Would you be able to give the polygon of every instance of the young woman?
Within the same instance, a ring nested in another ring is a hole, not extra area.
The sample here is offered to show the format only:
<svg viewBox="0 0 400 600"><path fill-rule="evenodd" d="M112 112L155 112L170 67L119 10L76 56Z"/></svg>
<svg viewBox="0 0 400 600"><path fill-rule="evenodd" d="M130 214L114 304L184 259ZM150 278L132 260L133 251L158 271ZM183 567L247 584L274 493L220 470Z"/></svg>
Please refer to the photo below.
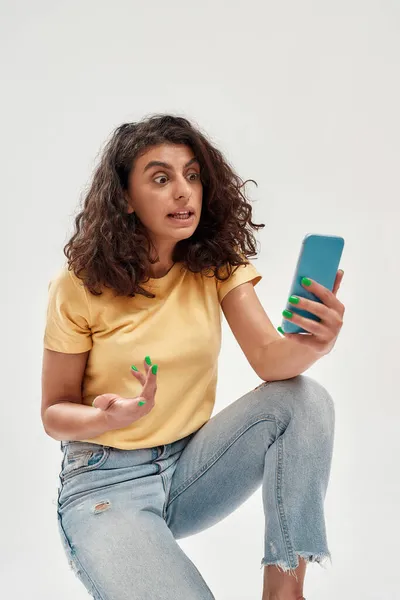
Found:
<svg viewBox="0 0 400 600"><path fill-rule="evenodd" d="M344 307L335 297L342 275L339 271L333 292L312 281L310 289L323 301L319 303L301 299L299 305L322 317L320 323L293 315L293 321L303 326L311 335L280 337L253 291L261 276L248 259L256 254L252 230L265 226L252 223L252 208L241 190L244 184L210 141L186 119L168 115L157 115L118 127L106 145L75 224L77 230L63 250L69 261L50 282L44 343L41 416L46 434L59 441L63 453L57 511L59 531L70 565L95 600L204 600L215 598L194 564L175 541L202 531L229 515L261 486L265 514L263 600L297 600L302 598L306 564L330 558L325 531L323 505L329 478L334 436L334 404L326 388L301 372L331 350L341 327ZM223 313L248 361L263 383L210 418L214 407Z"/></svg>

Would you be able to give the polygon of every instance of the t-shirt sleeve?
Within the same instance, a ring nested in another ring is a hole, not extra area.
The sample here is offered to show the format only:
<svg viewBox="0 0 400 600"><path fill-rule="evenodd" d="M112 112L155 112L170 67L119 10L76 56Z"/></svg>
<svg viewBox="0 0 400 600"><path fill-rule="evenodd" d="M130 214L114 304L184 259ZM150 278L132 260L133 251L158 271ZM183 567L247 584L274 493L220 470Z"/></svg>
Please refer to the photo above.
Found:
<svg viewBox="0 0 400 600"><path fill-rule="evenodd" d="M249 262L245 265L241 265L238 267L232 267L233 270L236 269L227 280L223 281L216 279L217 285L217 291L220 304L227 293L239 285L246 282L252 282L254 287L262 278L262 276L251 262Z"/></svg>
<svg viewBox="0 0 400 600"><path fill-rule="evenodd" d="M82 281L65 266L50 282L48 286L48 300L44 340L44 347L55 351L67 353L78 353L87 351L92 348L92 343L88 299L87 294Z"/></svg>

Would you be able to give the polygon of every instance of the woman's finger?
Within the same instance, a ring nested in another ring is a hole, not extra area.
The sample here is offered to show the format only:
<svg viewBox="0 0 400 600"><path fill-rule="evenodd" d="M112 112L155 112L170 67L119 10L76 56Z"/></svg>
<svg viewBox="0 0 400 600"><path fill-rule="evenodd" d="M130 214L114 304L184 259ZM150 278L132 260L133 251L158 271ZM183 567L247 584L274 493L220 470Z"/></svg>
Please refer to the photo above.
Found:
<svg viewBox="0 0 400 600"><path fill-rule="evenodd" d="M338 270L337 272L335 282L332 292L336 297L337 292L339 289L344 275L344 271L342 270Z"/></svg>
<svg viewBox="0 0 400 600"><path fill-rule="evenodd" d="M148 356L146 356L144 362L145 373L147 374L150 369L152 365L151 358Z"/></svg>
<svg viewBox="0 0 400 600"><path fill-rule="evenodd" d="M156 374L159 366L155 364L148 368L147 377L140 396L144 397L146 400L153 401L157 388L157 378Z"/></svg>
<svg viewBox="0 0 400 600"><path fill-rule="evenodd" d="M154 374L150 371L154 365L152 365L151 360L149 356L147 356L144 361L144 367L146 375L142 374L133 364L131 367L131 372L134 377L140 382L142 386L145 386L150 377L150 379L154 379Z"/></svg>
<svg viewBox="0 0 400 600"><path fill-rule="evenodd" d="M146 376L144 375L139 371L137 369L134 364L131 367L131 372L134 377L139 381L142 386L143 386L146 380Z"/></svg>

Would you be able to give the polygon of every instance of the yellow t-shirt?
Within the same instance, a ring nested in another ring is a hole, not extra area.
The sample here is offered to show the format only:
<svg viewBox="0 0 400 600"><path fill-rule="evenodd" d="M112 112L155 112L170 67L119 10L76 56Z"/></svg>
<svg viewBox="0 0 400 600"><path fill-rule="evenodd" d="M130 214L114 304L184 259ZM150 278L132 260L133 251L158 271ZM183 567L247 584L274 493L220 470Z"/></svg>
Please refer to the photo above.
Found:
<svg viewBox="0 0 400 600"><path fill-rule="evenodd" d="M255 285L263 278L250 262L237 268L225 282L187 270L181 263L176 263L164 277L152 279L141 286L156 294L156 298L116 296L111 289L105 287L102 295L96 297L85 288L82 281L65 265L49 283L47 315L44 337L44 347L58 352L75 353L90 351L83 379L82 402L90 406L96 396L105 393L114 393L124 397L137 397L143 387L131 373L132 363L144 373L143 359L149 355L153 364L158 364L155 406L149 413L127 427L109 431L90 439L80 440L123 449L135 449L163 445L180 439L199 429L210 419L215 402L219 353L221 342L221 302L228 291L249 280Z"/></svg>

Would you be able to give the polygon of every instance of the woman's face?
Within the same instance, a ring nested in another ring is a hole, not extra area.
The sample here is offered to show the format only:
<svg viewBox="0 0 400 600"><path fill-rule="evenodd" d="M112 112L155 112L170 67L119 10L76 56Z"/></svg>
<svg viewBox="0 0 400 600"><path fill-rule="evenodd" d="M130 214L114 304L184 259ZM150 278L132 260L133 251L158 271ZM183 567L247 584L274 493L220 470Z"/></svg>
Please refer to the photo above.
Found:
<svg viewBox="0 0 400 600"><path fill-rule="evenodd" d="M129 178L129 186L127 194L128 208L129 213L134 211L148 231L153 242L175 243L182 239L190 237L194 232L199 222L202 208L202 194L203 190L200 178L200 166L191 148L185 145L165 143L152 147L144 154L137 158ZM170 213L190 211L189 219L172 218Z"/></svg>

